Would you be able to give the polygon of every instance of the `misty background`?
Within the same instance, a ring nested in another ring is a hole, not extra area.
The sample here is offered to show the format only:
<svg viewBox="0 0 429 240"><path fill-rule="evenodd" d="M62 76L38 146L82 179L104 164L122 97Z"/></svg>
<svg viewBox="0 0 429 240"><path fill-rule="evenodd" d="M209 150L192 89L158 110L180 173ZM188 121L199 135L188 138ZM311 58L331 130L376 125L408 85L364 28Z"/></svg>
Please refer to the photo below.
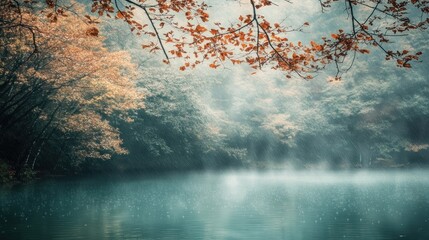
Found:
<svg viewBox="0 0 429 240"><path fill-rule="evenodd" d="M370 55L357 55L350 70L343 75L341 81L330 81L335 69L326 69L316 74L315 79L309 81L296 77L289 80L281 73L266 69L255 71L244 66L225 65L215 70L203 65L188 71L178 71L180 63L174 62L170 65L161 64L161 57L143 52L140 45L145 39L132 35L125 24L115 21L109 21L103 25L104 31L109 33L106 43L113 50L128 50L139 67L138 86L146 93L145 109L137 112L134 123L117 122L125 146L129 151L128 155L116 156L109 162L93 161L86 162L91 169L104 168L128 170L181 169L206 169L232 167L261 168L362 168L423 166L427 164L428 149L429 105L428 56L424 54L421 62L414 65L412 69L407 70L396 68L394 62L384 61L384 54L374 47ZM285 12L270 13L269 17L286 20L293 26L309 20L311 26L302 32L292 32L289 37L304 41L318 38L339 28L350 29L348 18L341 5L331 9L331 13L322 14L317 1L301 1L284 6ZM229 22L228 16L237 16L250 10L246 4L211 2L213 8L219 8L212 17ZM427 32L400 37L393 45L402 46L406 45L428 53ZM348 68L351 63L351 55L342 68Z"/></svg>

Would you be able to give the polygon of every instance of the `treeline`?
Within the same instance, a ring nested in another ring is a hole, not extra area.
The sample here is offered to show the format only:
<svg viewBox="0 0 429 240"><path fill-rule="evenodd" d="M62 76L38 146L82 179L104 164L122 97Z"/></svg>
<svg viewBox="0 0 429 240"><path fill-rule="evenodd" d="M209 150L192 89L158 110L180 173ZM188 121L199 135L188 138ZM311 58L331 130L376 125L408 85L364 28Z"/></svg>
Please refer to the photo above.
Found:
<svg viewBox="0 0 429 240"><path fill-rule="evenodd" d="M109 161L110 168L137 169L178 169L235 167L246 168L316 168L339 169L372 168L400 168L423 167L429 163L429 85L423 64L410 71L394 71L373 59L369 58L357 64L357 69L349 73L342 82L283 80L281 76L269 76L262 74L251 76L239 71L213 72L209 73L196 71L179 75L173 70L146 66L138 78L139 86L146 89L145 109L133 123L119 126L124 137L124 145L129 150L129 154ZM422 39L415 37L416 43ZM127 48L134 45L129 43Z"/></svg>
<svg viewBox="0 0 429 240"><path fill-rule="evenodd" d="M421 70L416 69L411 79L407 72L391 72L387 69L381 71L386 78L380 78L371 72L367 73L352 72L352 77L339 83L293 81L289 82L279 81L272 77L259 76L251 77L239 73L235 76L230 74L195 72L177 75L174 70L146 66L137 81L146 92L145 109L138 112L138 117L134 122L117 125L121 132L129 154L115 157L99 166L106 170L158 170L236 168L294 168L298 169L315 168L338 169L375 168L406 168L427 166L429 154L428 112L429 104L428 83L423 76L417 77Z"/></svg>

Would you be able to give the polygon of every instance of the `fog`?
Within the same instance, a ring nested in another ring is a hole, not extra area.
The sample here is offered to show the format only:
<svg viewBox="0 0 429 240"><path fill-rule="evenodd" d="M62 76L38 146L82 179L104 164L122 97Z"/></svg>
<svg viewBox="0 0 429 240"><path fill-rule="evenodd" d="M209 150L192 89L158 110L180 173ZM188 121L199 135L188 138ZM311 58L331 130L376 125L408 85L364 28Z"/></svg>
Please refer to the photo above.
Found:
<svg viewBox="0 0 429 240"><path fill-rule="evenodd" d="M110 47L131 51L140 69L138 84L146 94L145 109L137 114L137 120L131 125L117 125L122 130L125 145L131 151L129 155L112 164L120 164L123 168L144 169L179 169L239 167L248 168L304 169L399 168L424 166L427 162L429 137L427 129L429 125L429 87L427 63L429 59L426 55L410 69L397 68L394 62L384 61L384 54L375 47L370 55L357 55L353 62L347 58L343 68L352 67L342 75L342 81L331 81L336 69L328 67L317 73L313 80L305 80L296 75L289 80L281 73L268 69L254 71L245 66L227 64L217 69L212 69L202 65L193 70L179 71L180 60L174 61L169 65L160 64L160 58L143 54L139 44L145 40L131 35L116 37L114 29L127 28L120 23L109 23L104 26L112 35L105 41ZM339 13L337 18L320 14L317 3L288 4L290 11L309 11L315 14L310 17L314 24L304 32L292 32L290 37L302 40L315 38L341 27L348 28L347 16ZM408 35L392 45L409 46L423 51L428 50L426 31ZM217 18L228 19L232 12L216 11ZM283 19L288 12L277 12L269 17ZM246 3L231 11L246 12ZM297 25L300 19L294 18L290 26ZM338 12L340 8L330 11Z"/></svg>

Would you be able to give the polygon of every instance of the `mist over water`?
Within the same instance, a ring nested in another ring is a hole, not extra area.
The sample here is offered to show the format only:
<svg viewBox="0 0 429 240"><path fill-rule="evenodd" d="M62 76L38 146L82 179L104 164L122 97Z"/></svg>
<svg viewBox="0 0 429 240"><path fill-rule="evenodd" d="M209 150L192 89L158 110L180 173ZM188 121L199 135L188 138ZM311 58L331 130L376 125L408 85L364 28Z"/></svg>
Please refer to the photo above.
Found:
<svg viewBox="0 0 429 240"><path fill-rule="evenodd" d="M0 193L0 239L99 239L104 238L125 239L429 239L429 172L424 170L419 171L361 171L355 172L297 171L240 171L161 174L145 176L100 177L77 180L47 180L13 188L1 188Z"/></svg>

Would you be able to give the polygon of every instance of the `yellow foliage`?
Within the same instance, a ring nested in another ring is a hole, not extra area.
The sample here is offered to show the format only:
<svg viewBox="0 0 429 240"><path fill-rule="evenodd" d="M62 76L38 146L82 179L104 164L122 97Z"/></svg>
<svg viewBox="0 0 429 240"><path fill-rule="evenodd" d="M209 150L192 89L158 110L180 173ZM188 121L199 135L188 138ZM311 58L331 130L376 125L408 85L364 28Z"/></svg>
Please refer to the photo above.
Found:
<svg viewBox="0 0 429 240"><path fill-rule="evenodd" d="M50 21L43 12L36 12L22 7L20 17L8 16L13 20L20 19L22 26L31 26L31 30L24 27L0 29L7 38L0 38L0 50L7 50L7 54L0 59L0 69L6 76L12 63L23 60L27 60L16 73L13 82L15 89L33 87L31 84L36 82L44 86L49 86L50 90L43 93L49 97L52 106L61 106L54 116L52 107L43 109L39 121L47 121L55 116L53 125L63 132L65 139L78 134L82 140L76 146L76 154L83 158L88 157L93 157L105 159L110 158L110 153L125 154L126 150L121 147L122 141L119 136L118 130L112 127L102 116L109 116L114 114L126 121L130 121L129 113L143 107L143 94L137 90L134 80L136 73L136 68L132 62L129 53L122 51L111 52L103 44L104 38L96 25L87 23L77 15L83 15L83 7L75 3L75 10L78 14L65 17L59 17L54 21ZM13 81L7 78L0 81ZM4 12L0 17L7 17Z"/></svg>

